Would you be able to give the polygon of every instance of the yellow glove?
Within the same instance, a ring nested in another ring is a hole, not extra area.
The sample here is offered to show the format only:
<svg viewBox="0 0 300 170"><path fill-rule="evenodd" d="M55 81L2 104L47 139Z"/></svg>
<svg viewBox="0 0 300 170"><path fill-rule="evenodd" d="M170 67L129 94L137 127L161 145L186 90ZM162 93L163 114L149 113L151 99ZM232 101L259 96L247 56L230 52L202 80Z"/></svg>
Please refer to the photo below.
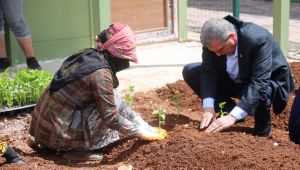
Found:
<svg viewBox="0 0 300 170"><path fill-rule="evenodd" d="M163 129L156 127L156 128L149 126L148 127L144 128L140 134L140 138L143 140L163 140L168 136L167 132Z"/></svg>
<svg viewBox="0 0 300 170"><path fill-rule="evenodd" d="M2 156L6 151L7 147L7 143L5 142L0 142L0 156Z"/></svg>

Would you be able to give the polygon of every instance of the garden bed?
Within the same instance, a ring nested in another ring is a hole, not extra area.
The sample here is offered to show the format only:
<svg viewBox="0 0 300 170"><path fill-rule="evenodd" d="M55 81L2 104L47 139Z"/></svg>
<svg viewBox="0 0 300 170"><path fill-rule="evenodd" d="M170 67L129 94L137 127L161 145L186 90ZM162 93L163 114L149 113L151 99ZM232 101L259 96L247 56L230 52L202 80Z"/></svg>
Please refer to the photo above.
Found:
<svg viewBox="0 0 300 170"><path fill-rule="evenodd" d="M231 128L222 133L206 134L202 131L198 130L200 115L202 108L200 104L199 99L187 85L182 80L166 85L166 86L143 93L136 93L133 104L136 110L142 114L145 119L149 121L151 125L157 125L157 118L151 114L154 109L163 108L167 110L166 122L162 127L167 130L169 135L166 140L149 142L130 137L125 138L107 147L103 151L106 157L100 162L70 162L63 160L60 154L42 153L37 153L32 150L25 144L25 140L29 137L28 132L30 118L30 114L21 114L16 117L1 117L0 128L1 133L0 139L4 140L11 144L15 149L25 160L28 163L24 165L12 165L4 164L4 159L0 159L0 169L70 169L74 168L89 169L116 169L121 164L130 165L135 169L300 169L300 163L298 159L300 151L300 147L289 141L288 134L288 124L289 113L295 92L291 94L288 105L282 114L278 116L272 115L272 135L267 138L256 137L252 135L253 121L253 117L248 116L245 122L238 123ZM300 85L300 63L291 63L293 75L297 85ZM180 100L179 105L179 115L176 114L176 104L172 98L174 95L179 96Z"/></svg>

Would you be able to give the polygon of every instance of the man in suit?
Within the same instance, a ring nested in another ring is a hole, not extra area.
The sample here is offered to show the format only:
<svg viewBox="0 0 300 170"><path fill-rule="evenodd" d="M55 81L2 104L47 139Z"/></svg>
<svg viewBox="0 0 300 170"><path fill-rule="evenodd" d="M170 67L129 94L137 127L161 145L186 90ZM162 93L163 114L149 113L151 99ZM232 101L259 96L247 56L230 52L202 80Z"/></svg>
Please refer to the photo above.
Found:
<svg viewBox="0 0 300 170"><path fill-rule="evenodd" d="M183 77L186 82L202 100L204 110L201 121L200 129L207 128L204 132L211 133L218 132L231 126L237 121L245 118L248 114L254 115L255 121L253 134L259 136L271 136L271 123L270 108L273 103L273 111L277 114L283 111L288 101L289 93L294 89L294 84L287 61L271 33L262 27L250 22L245 22L232 16L227 16L222 19L211 19L205 22L202 28L200 38L203 46L202 59L202 63L192 63L185 66L183 70ZM226 106L225 110L230 114L216 119L216 114L219 102L226 102ZM237 103L231 98L239 98Z"/></svg>

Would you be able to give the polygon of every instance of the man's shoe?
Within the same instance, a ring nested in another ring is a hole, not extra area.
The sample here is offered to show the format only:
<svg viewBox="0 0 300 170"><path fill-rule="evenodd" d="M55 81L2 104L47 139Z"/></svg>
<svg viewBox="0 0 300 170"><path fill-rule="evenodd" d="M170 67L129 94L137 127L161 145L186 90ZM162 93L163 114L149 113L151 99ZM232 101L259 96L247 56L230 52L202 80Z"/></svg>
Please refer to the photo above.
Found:
<svg viewBox="0 0 300 170"><path fill-rule="evenodd" d="M0 58L0 72L2 72L6 70L10 65L10 63L8 59L6 58Z"/></svg>
<svg viewBox="0 0 300 170"><path fill-rule="evenodd" d="M41 70L41 67L35 57L30 57L32 58L27 58L26 61L27 65L29 69L36 69Z"/></svg>
<svg viewBox="0 0 300 170"><path fill-rule="evenodd" d="M75 150L71 150L73 151L67 151L64 153L63 154L63 158L67 160L80 161L101 161L103 157L103 153L99 152L91 151Z"/></svg>
<svg viewBox="0 0 300 170"><path fill-rule="evenodd" d="M256 123L255 122L254 131L254 136L264 137L268 137L271 136L271 122L268 122L268 123L264 125Z"/></svg>

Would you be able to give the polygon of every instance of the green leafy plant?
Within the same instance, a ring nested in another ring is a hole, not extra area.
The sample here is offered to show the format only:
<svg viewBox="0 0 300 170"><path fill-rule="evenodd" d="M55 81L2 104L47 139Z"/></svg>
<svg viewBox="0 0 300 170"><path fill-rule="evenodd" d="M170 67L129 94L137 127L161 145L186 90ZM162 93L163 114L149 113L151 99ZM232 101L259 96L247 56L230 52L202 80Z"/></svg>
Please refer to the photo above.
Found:
<svg viewBox="0 0 300 170"><path fill-rule="evenodd" d="M5 107L9 108L15 106L19 106L36 103L42 93L46 88L52 80L53 74L49 72L40 70L33 70L25 69L16 72L10 76L8 71L6 71L0 75L0 108Z"/></svg>
<svg viewBox="0 0 300 170"><path fill-rule="evenodd" d="M225 116L229 114L228 112L224 111L223 110L226 104L226 102L220 102L218 105L220 109L220 117L221 117Z"/></svg>
<svg viewBox="0 0 300 170"><path fill-rule="evenodd" d="M0 77L0 105L1 103L0 107L4 106L2 105L7 105L8 107L12 107L13 105L13 101L15 90L14 85L15 87L15 82L6 75Z"/></svg>
<svg viewBox="0 0 300 170"><path fill-rule="evenodd" d="M135 88L134 90L135 86L133 85L129 85L128 88L128 94L127 92L124 96L125 100L129 107L132 107L133 105L133 98L135 94Z"/></svg>
<svg viewBox="0 0 300 170"><path fill-rule="evenodd" d="M173 95L172 98L172 99L175 103L176 111L177 118L179 115L179 106L180 100L179 96Z"/></svg>
<svg viewBox="0 0 300 170"><path fill-rule="evenodd" d="M158 117L158 124L159 128L161 128L161 124L164 124L165 123L166 115L166 109L164 109L160 108L155 110L151 113L154 115L157 115Z"/></svg>

